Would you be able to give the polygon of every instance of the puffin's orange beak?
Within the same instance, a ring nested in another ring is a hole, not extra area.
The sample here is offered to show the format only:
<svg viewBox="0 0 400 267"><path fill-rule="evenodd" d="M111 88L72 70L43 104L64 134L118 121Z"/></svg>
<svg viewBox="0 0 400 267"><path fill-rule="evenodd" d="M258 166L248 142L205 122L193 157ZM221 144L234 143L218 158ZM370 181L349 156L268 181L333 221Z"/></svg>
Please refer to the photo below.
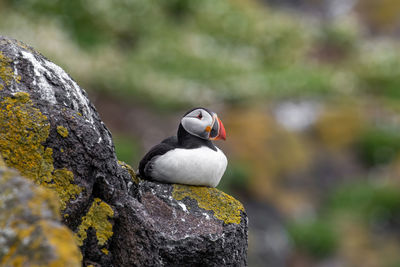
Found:
<svg viewBox="0 0 400 267"><path fill-rule="evenodd" d="M219 133L216 139L218 140L219 139L226 140L226 132L223 124L221 120L220 121L218 117L217 119L219 124Z"/></svg>
<svg viewBox="0 0 400 267"><path fill-rule="evenodd" d="M218 140L223 139L221 140L226 140L226 132L223 124L219 118L215 116L215 121L213 125L211 135L214 133L218 134L215 136L210 136L209 140ZM211 127L210 130L211 132Z"/></svg>

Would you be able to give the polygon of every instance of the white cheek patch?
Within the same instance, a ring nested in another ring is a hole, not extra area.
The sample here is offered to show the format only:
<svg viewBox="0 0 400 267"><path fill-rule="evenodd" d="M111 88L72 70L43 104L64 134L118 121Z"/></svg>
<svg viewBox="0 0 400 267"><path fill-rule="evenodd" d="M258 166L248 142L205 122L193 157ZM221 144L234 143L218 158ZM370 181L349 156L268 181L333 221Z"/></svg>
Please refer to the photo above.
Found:
<svg viewBox="0 0 400 267"><path fill-rule="evenodd" d="M223 152L217 148L217 152L207 147L202 147L195 149L174 149L155 159L152 166L151 177L156 180L163 182L193 185L200 185L213 187L217 186L225 171L227 166L227 159Z"/></svg>
<svg viewBox="0 0 400 267"><path fill-rule="evenodd" d="M185 117L181 120L182 126L183 126L185 130L192 134L197 135L198 135L202 132L203 132L206 126L203 121L200 120L196 118L189 117Z"/></svg>
<svg viewBox="0 0 400 267"><path fill-rule="evenodd" d="M203 119L201 120L197 118L188 117L184 117L181 121L181 123L184 129L191 134L195 136L197 136L204 139L208 139L209 135L209 134L210 133L205 130L208 125L209 125L207 121Z"/></svg>
<svg viewBox="0 0 400 267"><path fill-rule="evenodd" d="M214 119L208 112L202 109L196 109L189 113L184 117L182 118L181 123L184 129L191 134L195 136L197 136L204 139L209 139L209 131L205 131L207 127L212 127Z"/></svg>

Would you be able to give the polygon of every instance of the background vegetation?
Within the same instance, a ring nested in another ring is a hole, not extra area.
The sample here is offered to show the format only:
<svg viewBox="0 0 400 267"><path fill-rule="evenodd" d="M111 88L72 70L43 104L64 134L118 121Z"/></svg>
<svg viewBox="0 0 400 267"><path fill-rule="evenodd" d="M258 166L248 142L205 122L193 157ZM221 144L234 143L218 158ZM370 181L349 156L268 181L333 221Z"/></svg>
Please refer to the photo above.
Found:
<svg viewBox="0 0 400 267"><path fill-rule="evenodd" d="M218 112L227 129L228 141L221 145L231 163L219 187L240 199L245 205L250 217L249 262L252 266L398 266L400 262L399 250L400 196L399 178L400 164L400 55L399 39L400 25L400 6L396 0L302 1L208 0L81 0L59 1L31 0L1 0L0 5L0 33L26 42L63 67L87 90L113 135L119 158L135 167L146 150L166 136L174 134L179 118L191 106L206 106Z"/></svg>

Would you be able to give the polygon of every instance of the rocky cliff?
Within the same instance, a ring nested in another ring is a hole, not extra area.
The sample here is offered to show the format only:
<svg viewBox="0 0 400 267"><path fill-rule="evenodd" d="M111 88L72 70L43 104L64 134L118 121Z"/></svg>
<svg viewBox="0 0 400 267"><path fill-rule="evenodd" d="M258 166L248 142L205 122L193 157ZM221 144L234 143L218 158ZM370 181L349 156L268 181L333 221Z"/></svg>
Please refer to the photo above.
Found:
<svg viewBox="0 0 400 267"><path fill-rule="evenodd" d="M0 36L0 153L6 165L19 171L21 175L31 180L42 190L53 192L58 199L61 222L71 230L64 229L61 235L66 241L72 232L76 243L63 241L66 248L62 250L75 255L68 266L76 266L74 259L82 257L83 266L245 266L247 262L247 216L241 203L225 193L213 188L153 183L138 179L131 167L117 160L111 135L85 93L67 73L30 47L18 41ZM40 252L30 253L23 249L24 242L15 239L6 244L0 254L0 262L12 266L12 258L29 264ZM31 206L22 196L25 190L14 187L16 197L10 206L10 214L14 216L12 210L20 205L33 214L38 210L44 212L47 207L43 206L35 194L31 194ZM0 216L0 238L7 234L5 219ZM16 235L27 235L33 237L33 233L16 228ZM23 178L17 176L8 178L7 183L18 183ZM5 194L3 189L0 193L0 209ZM57 260L57 249L61 250L60 245L55 245L54 256ZM80 247L81 255L76 256L75 245ZM57 210L51 219L57 222Z"/></svg>

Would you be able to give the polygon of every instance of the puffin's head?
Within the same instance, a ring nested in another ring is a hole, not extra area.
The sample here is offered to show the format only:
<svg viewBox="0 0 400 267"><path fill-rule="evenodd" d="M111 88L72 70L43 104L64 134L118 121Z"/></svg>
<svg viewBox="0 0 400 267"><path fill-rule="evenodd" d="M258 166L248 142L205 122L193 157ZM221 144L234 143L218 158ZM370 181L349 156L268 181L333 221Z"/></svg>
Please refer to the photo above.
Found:
<svg viewBox="0 0 400 267"><path fill-rule="evenodd" d="M200 138L208 140L217 140L221 139L226 140L226 134L225 129L222 123L218 118L217 114L205 108L195 108L186 113L182 119L181 118L181 123L184 129L191 134Z"/></svg>

